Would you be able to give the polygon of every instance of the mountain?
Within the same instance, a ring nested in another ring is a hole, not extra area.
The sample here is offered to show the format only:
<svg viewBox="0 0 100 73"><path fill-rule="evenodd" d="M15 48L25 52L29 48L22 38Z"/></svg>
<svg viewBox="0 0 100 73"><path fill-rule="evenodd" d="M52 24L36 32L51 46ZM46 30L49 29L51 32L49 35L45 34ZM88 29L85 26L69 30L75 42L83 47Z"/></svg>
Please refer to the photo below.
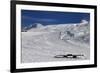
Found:
<svg viewBox="0 0 100 73"><path fill-rule="evenodd" d="M39 23L34 23L36 24L36 28L38 28L45 27L43 25Z"/></svg>
<svg viewBox="0 0 100 73"><path fill-rule="evenodd" d="M34 26L35 24L35 28L32 24L30 27L28 27L26 31L29 32L59 32L59 35L60 39L67 41L67 40L71 40L84 42L89 44L90 38L90 26L88 21L84 20L83 19L80 23L70 24L63 24L53 25L49 25L45 26L39 23L35 23Z"/></svg>
<svg viewBox="0 0 100 73"><path fill-rule="evenodd" d="M44 27L43 26L43 25L39 23L36 23L32 24L26 27L22 27L22 32L25 32L31 29L38 28Z"/></svg>
<svg viewBox="0 0 100 73"><path fill-rule="evenodd" d="M61 39L66 40L66 41L69 40L77 41L82 42L89 44L90 42L90 26L89 22L85 21L87 20L82 20L82 22L78 24L74 25L73 25L68 28L63 32L61 32Z"/></svg>
<svg viewBox="0 0 100 73"><path fill-rule="evenodd" d="M26 28L28 29L24 32L22 32L22 37L21 35L22 41L22 61L23 63L40 62L62 61L79 60L83 60L90 59L90 47L89 43L90 39L90 25L88 21L84 20L83 19L80 23L70 24L66 24L50 25L42 26L44 25L39 23L35 25L37 26L36 27ZM55 58L53 57L57 55L61 55L63 54L82 54L86 57L84 58L73 59L61 58Z"/></svg>

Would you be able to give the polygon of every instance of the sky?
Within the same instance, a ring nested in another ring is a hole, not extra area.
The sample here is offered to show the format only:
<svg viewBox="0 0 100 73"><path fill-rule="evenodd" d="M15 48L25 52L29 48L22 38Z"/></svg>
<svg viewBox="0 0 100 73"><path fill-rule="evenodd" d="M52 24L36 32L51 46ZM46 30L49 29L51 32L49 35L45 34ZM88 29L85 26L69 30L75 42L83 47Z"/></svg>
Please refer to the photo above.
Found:
<svg viewBox="0 0 100 73"><path fill-rule="evenodd" d="M90 14L88 13L81 13L77 12L79 13L75 12L63 12L49 11L43 11L29 10L21 10L21 23L22 27L29 26L30 25L34 25L36 23L41 23L43 25L51 25L56 24L56 25L60 24L75 23L79 23L82 21L80 20L85 20L89 21L90 19Z"/></svg>

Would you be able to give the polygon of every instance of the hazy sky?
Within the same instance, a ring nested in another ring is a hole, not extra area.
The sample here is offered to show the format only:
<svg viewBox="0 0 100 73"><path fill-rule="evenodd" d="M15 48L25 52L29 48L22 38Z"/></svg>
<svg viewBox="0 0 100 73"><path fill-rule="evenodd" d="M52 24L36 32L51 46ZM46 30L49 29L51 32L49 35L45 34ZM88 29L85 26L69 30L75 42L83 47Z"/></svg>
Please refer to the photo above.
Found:
<svg viewBox="0 0 100 73"><path fill-rule="evenodd" d="M89 22L90 18L90 14L88 13L83 13L69 12L62 12L48 11L42 11L28 10L21 10L21 22L22 26L26 26L36 23L40 23L44 25L57 24L73 23L78 23L82 20L85 19L83 20L88 20Z"/></svg>

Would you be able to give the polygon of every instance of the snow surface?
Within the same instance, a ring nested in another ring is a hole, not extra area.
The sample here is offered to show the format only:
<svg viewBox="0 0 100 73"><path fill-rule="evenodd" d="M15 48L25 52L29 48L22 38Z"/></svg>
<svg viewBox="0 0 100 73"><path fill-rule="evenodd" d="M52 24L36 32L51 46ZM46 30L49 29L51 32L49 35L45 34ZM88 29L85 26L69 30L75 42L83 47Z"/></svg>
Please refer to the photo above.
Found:
<svg viewBox="0 0 100 73"><path fill-rule="evenodd" d="M90 47L89 43L90 39L90 26L88 22L84 21L81 22L83 23L71 24L67 24L51 25L43 26L42 24L36 25L39 26L35 28L31 28L25 31L26 32L21 32L22 34L22 52L21 50L22 54L22 58L21 56L22 61L20 62L25 63L38 62L42 62L59 61L67 61L78 60L82 60L89 59L90 57ZM63 55L65 54L84 54L85 56L85 58L74 59L62 58L54 58L54 56L59 55Z"/></svg>

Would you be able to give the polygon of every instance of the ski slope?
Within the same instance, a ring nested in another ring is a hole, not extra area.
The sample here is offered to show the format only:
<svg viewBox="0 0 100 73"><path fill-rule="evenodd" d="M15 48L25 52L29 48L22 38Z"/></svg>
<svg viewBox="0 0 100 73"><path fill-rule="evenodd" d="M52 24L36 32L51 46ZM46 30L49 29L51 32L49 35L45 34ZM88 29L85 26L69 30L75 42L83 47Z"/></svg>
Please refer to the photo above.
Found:
<svg viewBox="0 0 100 73"><path fill-rule="evenodd" d="M32 29L27 30L27 32L21 32L22 34L21 38L22 40L22 52L21 50L22 56L22 63L40 62L44 62L59 61L65 61L82 60L89 59L90 57L90 52L89 43L85 41L84 41L81 39L76 39L79 38L81 36L89 37L90 36L86 35L87 33L76 36L77 35L76 31L79 31L78 33L80 33L79 28L80 29L81 29L87 32L90 32L85 28L89 27L84 24L80 25L82 24L76 24L78 25L73 24L73 25L71 24L67 25L64 24L60 25L51 25L34 28L30 28ZM84 54L85 56L85 58L76 59L60 58L54 58L54 56L58 55L62 55L64 54ZM73 37L69 36L69 34L66 35L65 31L68 30L72 32L73 31L74 31L75 36ZM65 36L64 35L63 39L61 39L62 34L61 34L62 32ZM67 36L68 36L69 39L66 39ZM73 27L73 30L71 30L72 29ZM72 38L69 38L70 37Z"/></svg>

